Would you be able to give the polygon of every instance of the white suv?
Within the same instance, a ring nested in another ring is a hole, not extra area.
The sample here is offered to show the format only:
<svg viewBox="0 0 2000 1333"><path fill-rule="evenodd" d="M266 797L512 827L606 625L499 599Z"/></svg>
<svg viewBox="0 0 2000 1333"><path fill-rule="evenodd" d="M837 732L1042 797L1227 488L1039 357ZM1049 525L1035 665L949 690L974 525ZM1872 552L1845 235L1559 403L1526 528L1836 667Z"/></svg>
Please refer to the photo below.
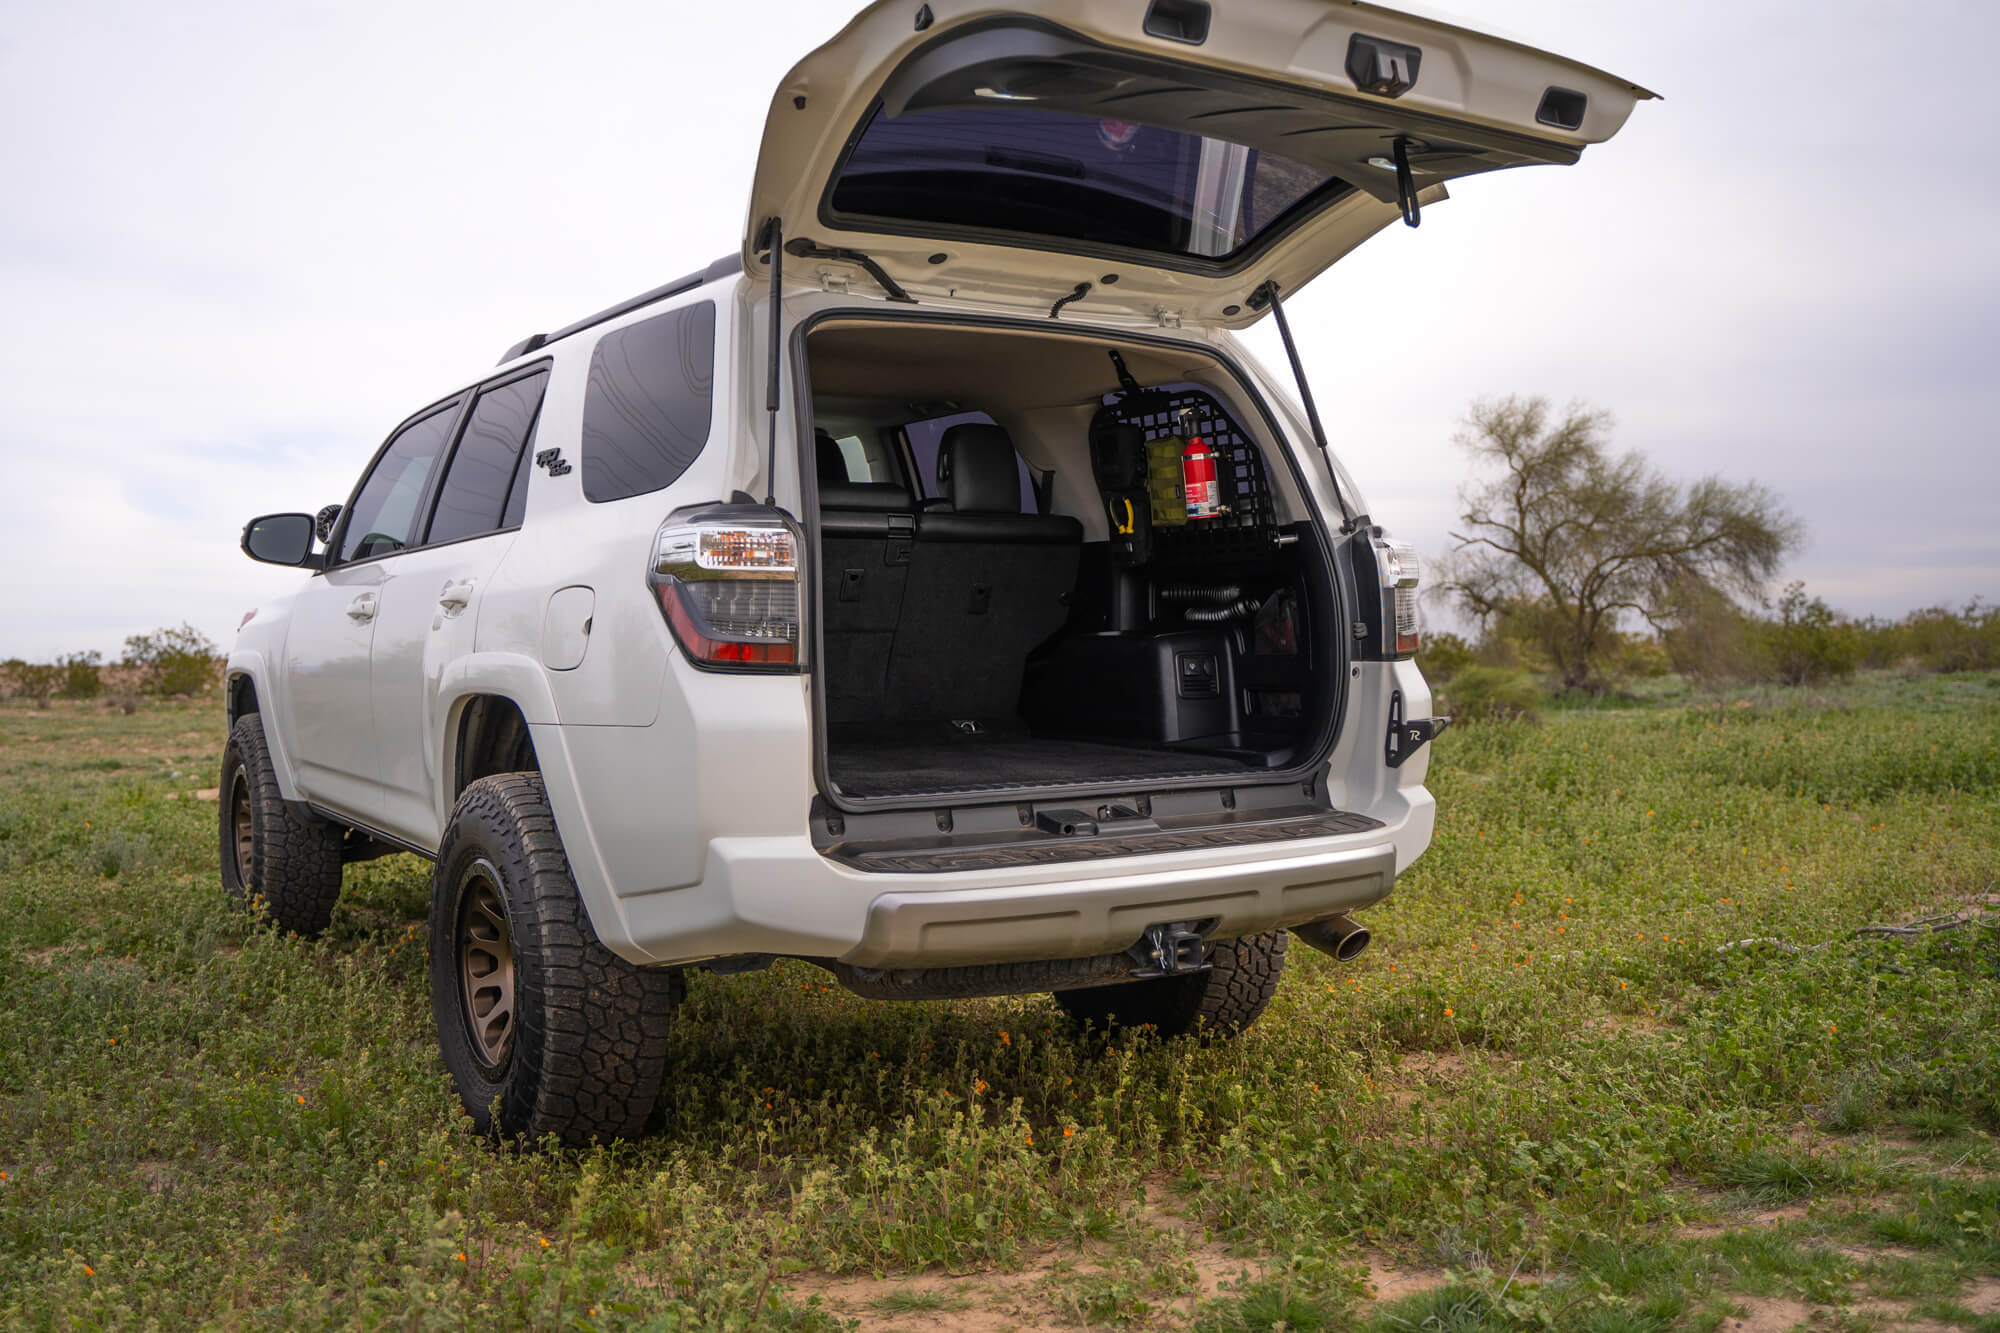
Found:
<svg viewBox="0 0 2000 1333"><path fill-rule="evenodd" d="M310 571L293 595L252 613L231 652L220 837L223 884L302 935L327 926L346 862L404 849L435 861L430 971L443 1054L474 1119L503 1133L584 1141L638 1132L655 1101L685 968L732 972L803 958L867 997L926 998L1049 991L1077 1019L1226 1033L1252 1023L1273 994L1289 933L1345 959L1367 942L1347 913L1382 899L1430 839L1428 690L1414 665L1416 560L1377 528L1330 451L1293 351L1302 411L1233 338L1369 235L1443 198L1448 177L1527 163L1568 163L1619 128L1643 89L1521 45L1365 4L1214 5L1198 0L1027 0L1006 11L965 0L884 0L796 67L773 97L740 254L508 351L496 370L445 393L390 434L344 506L254 519L241 541L250 556Z"/></svg>

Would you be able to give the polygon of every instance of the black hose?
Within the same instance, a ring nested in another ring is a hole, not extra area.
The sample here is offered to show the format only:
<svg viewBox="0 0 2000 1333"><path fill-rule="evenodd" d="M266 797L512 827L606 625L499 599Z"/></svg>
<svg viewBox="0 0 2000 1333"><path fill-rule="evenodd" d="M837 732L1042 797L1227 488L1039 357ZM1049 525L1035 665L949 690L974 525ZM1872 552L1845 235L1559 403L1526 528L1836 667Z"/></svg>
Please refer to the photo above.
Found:
<svg viewBox="0 0 2000 1333"><path fill-rule="evenodd" d="M1196 623L1219 623L1239 619L1247 619L1255 615L1260 605L1257 599L1245 597L1234 601L1230 605L1218 607L1190 607L1181 612L1185 621Z"/></svg>

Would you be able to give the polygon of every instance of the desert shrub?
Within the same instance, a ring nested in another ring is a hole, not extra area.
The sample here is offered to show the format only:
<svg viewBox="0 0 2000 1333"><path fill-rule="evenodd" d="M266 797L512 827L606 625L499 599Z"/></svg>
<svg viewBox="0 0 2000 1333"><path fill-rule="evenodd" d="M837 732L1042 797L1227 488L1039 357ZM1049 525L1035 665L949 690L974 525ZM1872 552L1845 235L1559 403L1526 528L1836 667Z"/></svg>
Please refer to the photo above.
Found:
<svg viewBox="0 0 2000 1333"><path fill-rule="evenodd" d="M127 637L123 665L139 668L146 691L163 695L194 694L208 691L216 682L217 648L207 637L190 625L184 624L176 628L163 628L148 634Z"/></svg>
<svg viewBox="0 0 2000 1333"><path fill-rule="evenodd" d="M1674 669L1674 663L1662 640L1652 635L1614 632L1608 636L1604 660L1604 669L1611 678L1622 680L1659 678L1670 674Z"/></svg>
<svg viewBox="0 0 2000 1333"><path fill-rule="evenodd" d="M89 699L97 697L103 692L103 684L99 670L102 655L95 650L68 654L57 658L55 664L61 673L60 695L68 699Z"/></svg>
<svg viewBox="0 0 2000 1333"><path fill-rule="evenodd" d="M1458 720L1534 717L1546 702L1544 691L1533 675L1523 669L1477 665L1463 669L1440 689L1445 710Z"/></svg>
<svg viewBox="0 0 2000 1333"><path fill-rule="evenodd" d="M1563 633L1563 618L1542 600L1520 600L1499 609L1489 620L1488 628L1479 645L1480 662L1484 665L1520 669L1536 673L1547 673L1553 670L1556 661L1549 645Z"/></svg>
<svg viewBox="0 0 2000 1333"><path fill-rule="evenodd" d="M1673 669L1690 680L1709 685L1752 678L1757 672L1753 623L1727 595L1708 585L1690 580L1678 584L1671 603L1670 626L1663 636L1662 645Z"/></svg>
<svg viewBox="0 0 2000 1333"><path fill-rule="evenodd" d="M1855 625L1836 614L1820 597L1806 598L1803 582L1789 583L1778 603L1776 619L1756 622L1752 638L1761 674L1793 687L1852 675L1862 656L1862 641Z"/></svg>
<svg viewBox="0 0 2000 1333"><path fill-rule="evenodd" d="M1477 661L1477 648L1459 635L1451 633L1426 634L1423 638L1415 661L1428 680L1436 681L1448 681Z"/></svg>
<svg viewBox="0 0 2000 1333"><path fill-rule="evenodd" d="M1932 671L1964 671L2000 668L2000 607L1976 599L1957 612L1943 606L1920 609L1895 622L1870 621L1858 628L1864 664L1877 667L1913 665Z"/></svg>
<svg viewBox="0 0 2000 1333"><path fill-rule="evenodd" d="M61 669L53 665L32 663L16 657L0 664L0 669L7 677L10 696L31 702L40 708L47 708L61 681Z"/></svg>

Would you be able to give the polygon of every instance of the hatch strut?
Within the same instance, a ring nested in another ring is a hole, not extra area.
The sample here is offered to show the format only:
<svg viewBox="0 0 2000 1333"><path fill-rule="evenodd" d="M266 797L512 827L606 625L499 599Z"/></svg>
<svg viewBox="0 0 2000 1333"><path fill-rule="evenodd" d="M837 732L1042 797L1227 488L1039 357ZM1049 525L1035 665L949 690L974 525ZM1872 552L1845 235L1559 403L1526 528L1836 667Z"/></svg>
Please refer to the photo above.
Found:
<svg viewBox="0 0 2000 1333"><path fill-rule="evenodd" d="M1334 460L1297 347L1284 312L1275 280L1268 280L1248 298L1253 310L1268 305L1275 317L1301 396L1304 409L1316 443L1326 458L1335 498L1343 517L1342 534L1353 532L1358 521L1348 507L1340 488L1338 467Z"/></svg>
<svg viewBox="0 0 2000 1333"><path fill-rule="evenodd" d="M822 247L809 238L797 238L784 247L793 256L805 259L821 259L850 263L861 267L882 289L892 301L913 304L918 303L898 282L871 257L854 249Z"/></svg>
<svg viewBox="0 0 2000 1333"><path fill-rule="evenodd" d="M1420 225L1421 213L1412 171L1409 163L1407 138L1399 137L1393 142L1393 158L1397 183L1399 208L1403 220L1408 227L1415 228Z"/></svg>
<svg viewBox="0 0 2000 1333"><path fill-rule="evenodd" d="M775 508L775 458L777 450L778 416L781 404L781 367L782 339L781 316L783 251L781 218L774 216L766 220L758 236L755 248L768 251L770 268L769 328L766 407L769 417L765 506Z"/></svg>

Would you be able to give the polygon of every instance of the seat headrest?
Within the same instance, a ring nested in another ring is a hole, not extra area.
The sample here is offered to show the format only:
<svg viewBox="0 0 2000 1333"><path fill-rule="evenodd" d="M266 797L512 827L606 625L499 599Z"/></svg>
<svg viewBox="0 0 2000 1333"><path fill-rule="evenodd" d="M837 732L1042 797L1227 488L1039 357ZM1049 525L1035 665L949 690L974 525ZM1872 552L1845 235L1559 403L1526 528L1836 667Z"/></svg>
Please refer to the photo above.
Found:
<svg viewBox="0 0 2000 1333"><path fill-rule="evenodd" d="M849 479L846 461L837 443L830 433L822 429L815 429L816 467L818 479L823 482L846 483Z"/></svg>
<svg viewBox="0 0 2000 1333"><path fill-rule="evenodd" d="M956 513L1021 513L1019 460L1007 432L996 424L965 423L947 427L941 439L937 463L937 480Z"/></svg>

